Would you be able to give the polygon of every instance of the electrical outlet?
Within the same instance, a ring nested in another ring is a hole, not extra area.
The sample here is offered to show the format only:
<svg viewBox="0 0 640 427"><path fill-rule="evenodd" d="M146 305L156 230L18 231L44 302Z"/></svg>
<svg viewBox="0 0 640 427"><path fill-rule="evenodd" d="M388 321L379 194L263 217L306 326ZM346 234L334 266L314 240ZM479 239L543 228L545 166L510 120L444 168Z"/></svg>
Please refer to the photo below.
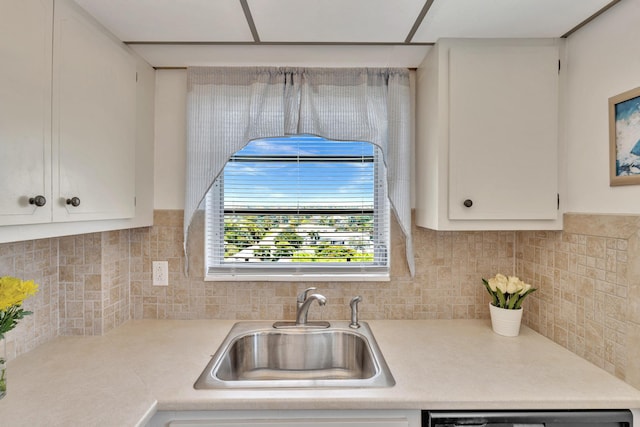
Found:
<svg viewBox="0 0 640 427"><path fill-rule="evenodd" d="M168 261L152 261L153 282L153 286L168 286Z"/></svg>

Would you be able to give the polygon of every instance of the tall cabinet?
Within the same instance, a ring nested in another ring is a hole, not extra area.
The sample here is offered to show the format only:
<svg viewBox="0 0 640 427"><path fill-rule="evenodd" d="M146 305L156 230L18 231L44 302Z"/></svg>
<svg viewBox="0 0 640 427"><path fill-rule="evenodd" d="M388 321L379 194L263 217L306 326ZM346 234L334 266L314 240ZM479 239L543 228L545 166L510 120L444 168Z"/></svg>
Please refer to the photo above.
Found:
<svg viewBox="0 0 640 427"><path fill-rule="evenodd" d="M55 167L53 177L53 220L58 222L132 217L135 212L135 179L136 95L136 60L117 42L91 24L77 9L64 1L56 1L54 26L53 65L53 159Z"/></svg>
<svg viewBox="0 0 640 427"><path fill-rule="evenodd" d="M138 123L140 112L136 105L140 92L137 82L138 62L130 51L70 0L1 0L0 5L0 58L3 64L0 71L0 242L5 233L9 240L20 233L9 226L123 219L136 217L136 180L136 158L137 140L141 134ZM72 228L48 227L30 228L29 238L42 235L72 234ZM123 224L108 224L103 222L94 229L123 228Z"/></svg>
<svg viewBox="0 0 640 427"><path fill-rule="evenodd" d="M0 224L20 224L50 222L51 218L51 96L53 5L52 0L2 0L0 4L0 56L2 63L0 70Z"/></svg>
<svg viewBox="0 0 640 427"><path fill-rule="evenodd" d="M416 206L416 223L420 226L440 230L535 229L557 229L561 227L560 200L562 181L558 166L561 135L559 125L561 70L561 41L553 39L533 40L493 40L445 39L436 44L417 71Z"/></svg>

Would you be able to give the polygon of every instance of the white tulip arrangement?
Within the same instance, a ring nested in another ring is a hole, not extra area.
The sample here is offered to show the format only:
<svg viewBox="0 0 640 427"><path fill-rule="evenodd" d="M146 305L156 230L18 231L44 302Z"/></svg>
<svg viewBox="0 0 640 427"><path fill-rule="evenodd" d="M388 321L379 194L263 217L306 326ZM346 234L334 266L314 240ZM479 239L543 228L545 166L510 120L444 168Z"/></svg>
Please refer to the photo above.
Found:
<svg viewBox="0 0 640 427"><path fill-rule="evenodd" d="M496 276L487 280L483 278L482 280L487 290L493 299L492 304L497 307L506 309L515 310L520 309L523 301L525 297L536 290L529 284L525 283L515 276L506 276L498 273Z"/></svg>

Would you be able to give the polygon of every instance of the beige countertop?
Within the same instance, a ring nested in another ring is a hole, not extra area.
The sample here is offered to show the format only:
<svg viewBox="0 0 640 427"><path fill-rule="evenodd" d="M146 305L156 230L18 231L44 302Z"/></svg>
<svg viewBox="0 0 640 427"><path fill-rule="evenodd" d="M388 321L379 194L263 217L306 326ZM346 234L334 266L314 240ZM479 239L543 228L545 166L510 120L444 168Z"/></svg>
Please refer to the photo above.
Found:
<svg viewBox="0 0 640 427"><path fill-rule="evenodd" d="M567 409L640 408L640 391L623 382L526 327L513 339L492 333L489 321L470 320L396 321L368 321L396 381L395 387L371 389L344 389L194 390L193 384L235 321L205 320L146 320L130 322L102 337L60 337L10 362L8 366L8 394L0 403L0 418L2 425L21 426L132 426L143 423L157 410L336 409Z"/></svg>

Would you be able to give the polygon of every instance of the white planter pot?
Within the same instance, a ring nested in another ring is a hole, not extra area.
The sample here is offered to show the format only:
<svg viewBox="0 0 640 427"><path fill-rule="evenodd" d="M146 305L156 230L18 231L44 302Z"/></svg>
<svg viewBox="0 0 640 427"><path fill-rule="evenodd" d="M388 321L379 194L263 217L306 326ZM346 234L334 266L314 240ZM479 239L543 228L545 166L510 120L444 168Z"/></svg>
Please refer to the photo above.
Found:
<svg viewBox="0 0 640 427"><path fill-rule="evenodd" d="M493 331L497 334L511 337L520 335L519 334L523 310L522 308L515 310L506 309L497 307L490 304L490 313Z"/></svg>

